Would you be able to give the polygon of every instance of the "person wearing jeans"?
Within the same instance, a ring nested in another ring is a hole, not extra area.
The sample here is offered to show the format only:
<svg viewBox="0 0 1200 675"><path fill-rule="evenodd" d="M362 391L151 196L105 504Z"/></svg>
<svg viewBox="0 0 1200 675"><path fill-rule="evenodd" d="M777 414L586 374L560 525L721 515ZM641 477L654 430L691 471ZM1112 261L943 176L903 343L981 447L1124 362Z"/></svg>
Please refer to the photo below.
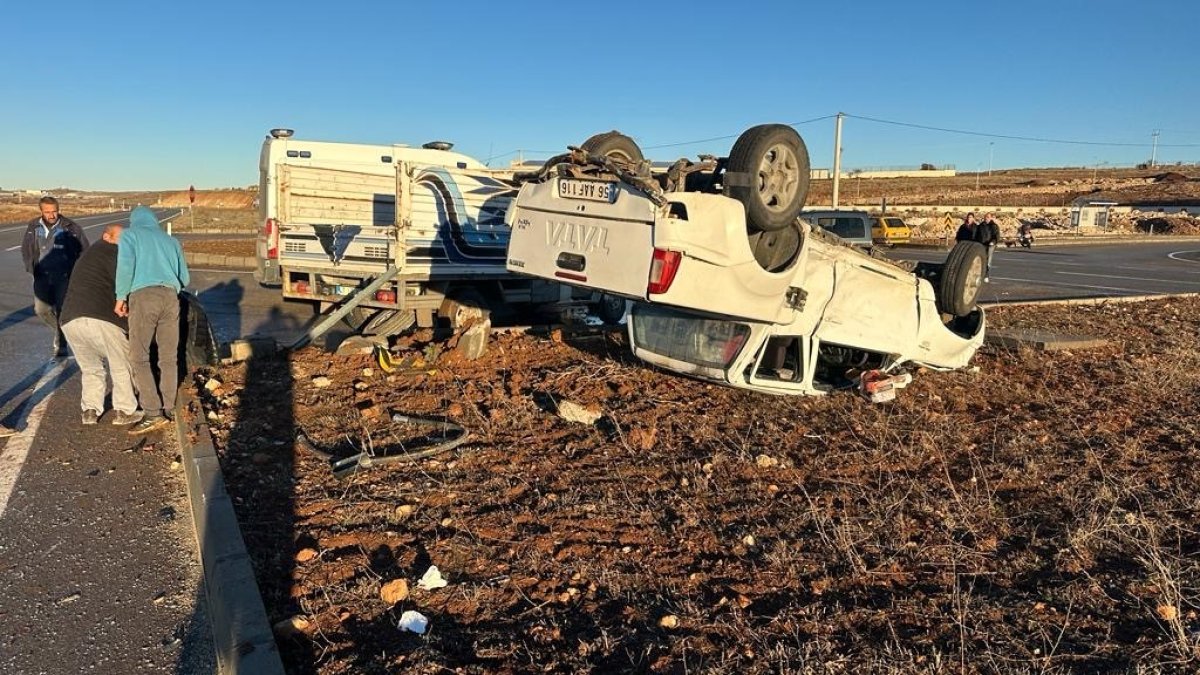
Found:
<svg viewBox="0 0 1200 675"><path fill-rule="evenodd" d="M66 357L66 347L61 329L60 316L73 267L83 251L88 247L88 240L80 226L70 219L60 215L58 202L54 197L44 196L39 201L41 216L32 220L27 224L21 247L25 269L33 278L34 306L35 312L53 331L52 358Z"/></svg>
<svg viewBox="0 0 1200 675"><path fill-rule="evenodd" d="M129 357L144 418L130 429L131 434L149 433L168 424L175 404L178 385L177 354L179 343L180 291L191 281L180 243L163 231L157 219L149 208L138 206L131 212L129 228L123 232L119 240L114 312L119 316L127 316L129 323ZM155 379L150 358L151 343L157 345L159 380Z"/></svg>
<svg viewBox="0 0 1200 675"><path fill-rule="evenodd" d="M134 390L128 358L127 320L112 311L111 298L115 282L119 239L123 226L111 223L105 229L100 240L86 249L75 265L60 315L63 332L81 371L82 389L81 404L83 425L95 424L103 414L108 379L112 384L112 405L115 412L111 422L118 425L134 424L142 420Z"/></svg>

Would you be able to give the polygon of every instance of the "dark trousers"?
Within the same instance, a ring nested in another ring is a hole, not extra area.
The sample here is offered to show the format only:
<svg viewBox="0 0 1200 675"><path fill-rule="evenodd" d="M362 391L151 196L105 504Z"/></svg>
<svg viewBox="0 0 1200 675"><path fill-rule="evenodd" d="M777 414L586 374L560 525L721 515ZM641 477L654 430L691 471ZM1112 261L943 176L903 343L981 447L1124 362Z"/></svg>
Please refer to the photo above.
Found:
<svg viewBox="0 0 1200 675"><path fill-rule="evenodd" d="M51 329L53 333L53 342L55 353L65 350L66 343L60 327L59 318L67 290L70 275L66 273L55 274L38 271L34 275L33 289L34 293L34 306L35 312Z"/></svg>
<svg viewBox="0 0 1200 675"><path fill-rule="evenodd" d="M134 291L129 297L129 360L138 392L139 405L147 416L173 414L178 386L177 356L179 341L180 302L177 292L171 287L154 286ZM150 353L152 342L157 346L159 381L156 382L151 364Z"/></svg>

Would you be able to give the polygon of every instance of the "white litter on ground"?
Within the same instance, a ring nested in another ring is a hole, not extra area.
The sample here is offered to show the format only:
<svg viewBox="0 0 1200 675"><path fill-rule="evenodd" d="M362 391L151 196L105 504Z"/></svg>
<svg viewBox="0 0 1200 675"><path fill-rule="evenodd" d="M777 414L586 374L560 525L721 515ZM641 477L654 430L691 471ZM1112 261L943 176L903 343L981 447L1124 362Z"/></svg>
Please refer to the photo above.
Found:
<svg viewBox="0 0 1200 675"><path fill-rule="evenodd" d="M428 618L419 612L412 610L407 610L402 615L398 623L399 629L423 635L426 631L429 623Z"/></svg>
<svg viewBox="0 0 1200 675"><path fill-rule="evenodd" d="M431 566L417 583L418 587L424 590L432 590L444 587L448 585L448 583L441 574L437 566Z"/></svg>

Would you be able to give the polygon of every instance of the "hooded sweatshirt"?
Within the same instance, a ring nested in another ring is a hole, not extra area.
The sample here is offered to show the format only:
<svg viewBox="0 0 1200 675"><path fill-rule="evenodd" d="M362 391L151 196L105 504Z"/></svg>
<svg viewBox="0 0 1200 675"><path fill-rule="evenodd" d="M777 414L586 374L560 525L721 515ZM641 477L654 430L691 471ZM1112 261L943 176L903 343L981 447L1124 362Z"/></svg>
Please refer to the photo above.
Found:
<svg viewBox="0 0 1200 675"><path fill-rule="evenodd" d="M118 251L115 290L117 300L126 300L131 293L140 289L156 286L170 287L178 292L189 283L190 277L181 247L178 241L162 230L157 219L149 208L140 205L132 211L129 227L124 230L118 244Z"/></svg>

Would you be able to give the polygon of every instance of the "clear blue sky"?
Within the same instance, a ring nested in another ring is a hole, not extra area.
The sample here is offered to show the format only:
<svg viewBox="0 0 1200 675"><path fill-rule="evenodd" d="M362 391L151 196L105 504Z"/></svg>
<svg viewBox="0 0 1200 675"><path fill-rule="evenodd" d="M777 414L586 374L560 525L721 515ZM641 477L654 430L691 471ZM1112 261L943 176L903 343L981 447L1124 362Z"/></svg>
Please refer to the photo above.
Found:
<svg viewBox="0 0 1200 675"><path fill-rule="evenodd" d="M962 171L999 167L1134 163L1149 158L1152 129L1161 129L1159 161L1200 161L1200 1L1054 0L1002 2L643 2L639 3L455 2L101 2L66 0L54 3L11 2L4 6L6 34L0 49L0 186L127 190L238 186L256 183L259 143L269 127L290 126L302 138L372 143L413 143L446 138L467 154L505 164L512 149L553 150L616 127L648 146L730 135L756 123L800 121L843 112L911 123L1009 135L1144 144L1138 147L1075 146L956 135L848 119L844 130L844 167L954 163ZM831 166L833 121L801 125L815 167ZM729 150L733 138L648 152L659 159Z"/></svg>

